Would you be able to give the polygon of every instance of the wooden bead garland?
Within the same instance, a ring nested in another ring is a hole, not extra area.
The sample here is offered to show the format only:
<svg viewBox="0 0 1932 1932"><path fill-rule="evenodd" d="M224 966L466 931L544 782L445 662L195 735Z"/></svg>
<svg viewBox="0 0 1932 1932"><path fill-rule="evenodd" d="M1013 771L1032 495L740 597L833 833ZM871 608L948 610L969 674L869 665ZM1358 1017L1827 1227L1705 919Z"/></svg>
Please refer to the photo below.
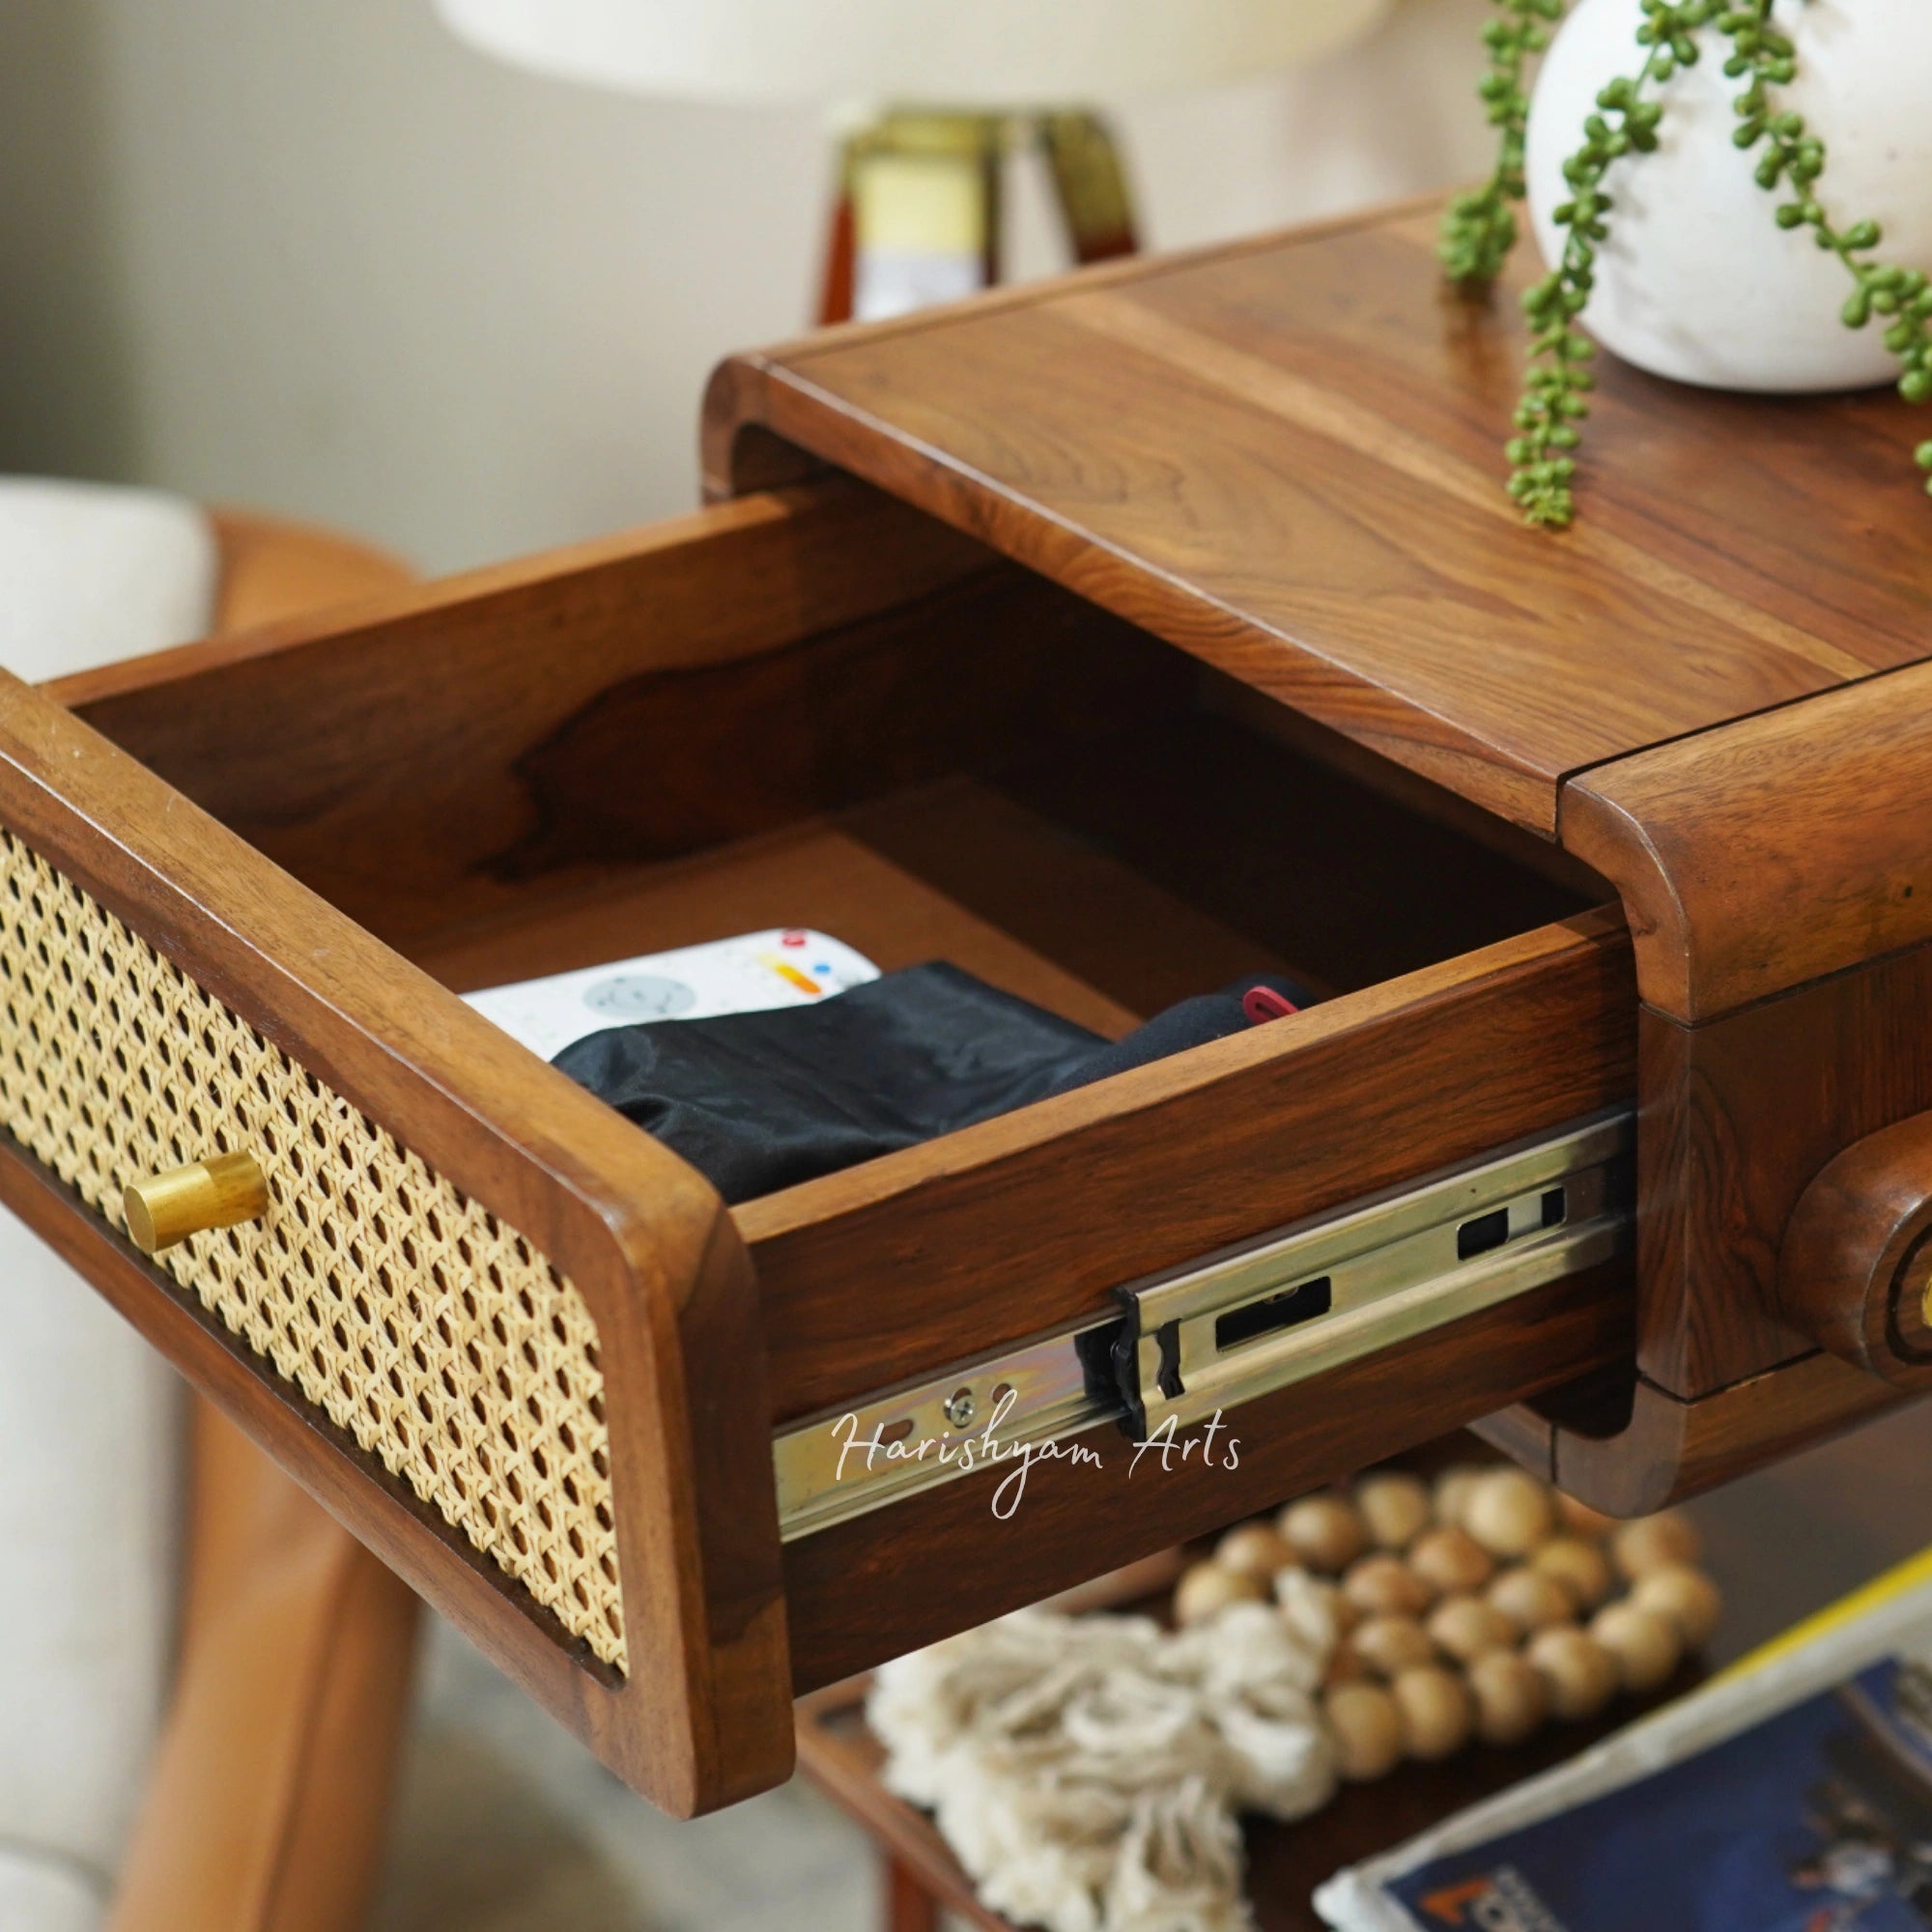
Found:
<svg viewBox="0 0 1932 1932"><path fill-rule="evenodd" d="M1382 1614L1364 1619L1349 1639L1355 1656L1375 1674L1392 1681L1406 1668L1432 1663L1436 1660L1435 1646L1422 1626L1411 1617L1400 1614Z"/></svg>
<svg viewBox="0 0 1932 1932"><path fill-rule="evenodd" d="M1355 1507L1345 1498L1331 1493L1307 1496L1286 1507L1277 1517L1276 1529L1301 1564L1322 1574L1340 1574L1366 1548L1369 1535Z"/></svg>
<svg viewBox="0 0 1932 1932"><path fill-rule="evenodd" d="M1577 1599L1557 1580L1526 1564L1501 1573L1486 1592L1486 1601L1525 1634L1573 1621L1578 1607Z"/></svg>
<svg viewBox="0 0 1932 1932"><path fill-rule="evenodd" d="M1619 1683L1618 1665L1607 1650L1591 1635L1570 1624L1540 1629L1529 1641L1524 1656L1543 1680L1552 1712L1559 1718L1580 1719L1596 1716L1616 1693Z"/></svg>
<svg viewBox="0 0 1932 1932"><path fill-rule="evenodd" d="M1451 1524L1430 1528L1417 1538L1406 1553L1410 1567L1436 1590L1445 1595L1480 1590L1489 1580L1495 1567L1492 1556L1465 1531Z"/></svg>
<svg viewBox="0 0 1932 1932"><path fill-rule="evenodd" d="M1670 1563L1643 1575L1633 1589L1631 1600L1636 1606L1656 1613L1675 1626L1686 1646L1693 1648L1707 1641L1716 1626L1721 1603L1714 1582L1702 1572L1687 1563Z"/></svg>
<svg viewBox="0 0 1932 1932"><path fill-rule="evenodd" d="M1216 1548L1214 1561L1223 1568L1259 1577L1264 1580L1295 1560L1294 1552L1276 1531L1264 1523L1253 1522L1239 1525L1224 1534Z"/></svg>
<svg viewBox="0 0 1932 1932"><path fill-rule="evenodd" d="M1445 1598L1431 1614L1425 1630L1436 1648L1450 1659L1467 1665L1486 1653L1512 1648L1518 1638L1517 1627L1493 1605L1474 1595L1459 1595Z"/></svg>
<svg viewBox="0 0 1932 1932"><path fill-rule="evenodd" d="M1607 1600L1614 1583L1611 1568L1600 1545L1567 1532L1553 1537L1532 1551L1528 1560L1531 1568L1553 1579L1569 1593L1580 1609L1593 1610Z"/></svg>
<svg viewBox="0 0 1932 1932"><path fill-rule="evenodd" d="M1524 1557L1550 1535L1555 1511L1548 1487L1521 1469L1505 1466L1489 1473L1472 1486L1464 1508L1463 1526L1476 1541L1499 1558Z"/></svg>
<svg viewBox="0 0 1932 1932"><path fill-rule="evenodd" d="M1367 1615L1383 1614L1421 1615L1429 1606L1436 1593L1394 1552L1376 1552L1358 1559L1344 1576L1341 1588L1345 1599Z"/></svg>
<svg viewBox="0 0 1932 1932"><path fill-rule="evenodd" d="M1385 1471L1290 1503L1271 1520L1240 1524L1224 1535L1211 1561L1192 1565L1177 1584L1174 1614L1180 1623L1204 1621L1231 1603L1259 1599L1285 1571L1323 1577L1342 1630L1321 1697L1343 1776L1356 1782L1383 1776L1405 1758L1436 1761L1477 1741L1499 1747L1523 1742L1548 1719L1595 1717L1616 1695L1653 1692L1714 1630L1721 1604L1715 1584L1696 1565L1702 1543L1690 1520L1674 1512L1618 1524L1511 1465L1451 1467L1430 1485L1406 1472Z"/></svg>
<svg viewBox="0 0 1932 1932"><path fill-rule="evenodd" d="M1356 1507L1373 1542L1381 1548L1399 1550L1407 1548L1434 1520L1429 1490L1418 1478L1402 1474L1385 1474L1367 1477L1358 1484L1355 1496Z"/></svg>
<svg viewBox="0 0 1932 1932"><path fill-rule="evenodd" d="M1685 1644L1676 1627L1652 1610L1628 1601L1614 1604L1600 1611L1589 1627L1591 1635L1611 1655L1616 1663L1623 1689L1634 1693L1645 1693L1666 1682L1681 1661Z"/></svg>
<svg viewBox="0 0 1932 1932"><path fill-rule="evenodd" d="M1548 1696L1542 1677L1523 1655L1509 1649L1493 1649L1473 1659L1467 1666L1467 1679L1476 1704L1476 1733L1484 1743L1509 1747L1526 1741L1548 1717Z"/></svg>
<svg viewBox="0 0 1932 1932"><path fill-rule="evenodd" d="M1474 1726L1473 1695L1462 1674L1433 1662L1406 1667L1394 1678L1391 1689L1402 1717L1405 1745L1408 1755L1421 1761L1435 1761L1453 1754L1466 1744Z"/></svg>
<svg viewBox="0 0 1932 1932"><path fill-rule="evenodd" d="M1174 1597L1174 1612L1177 1622L1185 1625L1204 1621L1231 1604L1239 1601L1263 1601L1266 1585L1251 1573L1232 1570L1214 1562L1194 1565L1179 1578Z"/></svg>
<svg viewBox="0 0 1932 1932"><path fill-rule="evenodd" d="M1388 1774L1402 1761L1406 1747L1402 1711L1387 1689L1371 1681L1351 1680L1332 1688L1323 1698L1324 1711L1336 1747L1338 1771L1343 1778L1354 1782L1372 1781Z"/></svg>

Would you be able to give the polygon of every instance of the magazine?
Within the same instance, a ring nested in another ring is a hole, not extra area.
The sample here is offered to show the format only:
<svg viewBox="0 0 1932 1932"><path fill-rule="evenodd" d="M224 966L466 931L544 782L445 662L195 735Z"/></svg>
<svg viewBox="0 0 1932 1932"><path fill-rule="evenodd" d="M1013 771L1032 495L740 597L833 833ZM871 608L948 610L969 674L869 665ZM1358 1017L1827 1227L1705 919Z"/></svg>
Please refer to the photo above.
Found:
<svg viewBox="0 0 1932 1932"><path fill-rule="evenodd" d="M1555 1769L1463 1813L1397 1851L1338 1875L1315 1894L1321 1916L1346 1932L1919 1932L1932 1924L1932 1555L1910 1564L1691 1694Z"/></svg>

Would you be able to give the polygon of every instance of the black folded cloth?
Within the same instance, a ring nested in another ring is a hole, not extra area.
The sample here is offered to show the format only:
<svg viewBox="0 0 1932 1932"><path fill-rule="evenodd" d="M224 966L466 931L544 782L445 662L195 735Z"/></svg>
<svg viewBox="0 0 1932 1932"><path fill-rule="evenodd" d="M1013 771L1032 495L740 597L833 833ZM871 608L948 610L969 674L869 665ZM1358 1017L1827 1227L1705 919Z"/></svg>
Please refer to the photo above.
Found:
<svg viewBox="0 0 1932 1932"><path fill-rule="evenodd" d="M933 962L890 973L811 1006L740 1013L700 1020L663 1020L605 1030L572 1043L552 1063L683 1156L708 1178L727 1202L740 1202L872 1158L1249 1027L1243 997L1263 985L1298 1007L1310 1003L1307 991L1277 976L1255 976L1225 990L1181 1002L1115 1042L988 984L951 963Z"/></svg>

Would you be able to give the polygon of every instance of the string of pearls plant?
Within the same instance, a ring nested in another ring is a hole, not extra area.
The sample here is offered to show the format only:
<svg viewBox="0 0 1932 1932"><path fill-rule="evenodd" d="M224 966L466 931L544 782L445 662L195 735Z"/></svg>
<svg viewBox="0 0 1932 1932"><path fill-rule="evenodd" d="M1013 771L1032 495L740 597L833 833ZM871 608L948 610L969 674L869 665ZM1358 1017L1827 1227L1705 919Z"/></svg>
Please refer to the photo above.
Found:
<svg viewBox="0 0 1932 1932"><path fill-rule="evenodd" d="M1882 322L1886 348L1899 362L1898 389L1910 403L1932 401L1932 289L1924 272L1878 259L1883 234L1875 220L1835 221L1820 197L1826 146L1801 114L1779 106L1776 93L1797 74L1797 48L1773 18L1775 0L1643 0L1636 71L1607 80L1563 170L1570 197L1553 211L1562 244L1557 259L1522 298L1530 330L1528 364L1506 452L1512 468L1507 489L1531 526L1566 527L1575 518L1574 481L1596 348L1577 327L1593 287L1593 270L1615 205L1605 182L1613 163L1656 150L1667 104L1664 83L1702 55L1698 33L1714 25L1727 49L1722 71L1744 86L1733 101L1735 147L1755 154L1758 186L1780 196L1773 214L1781 229L1809 229L1817 246L1840 260L1852 282L1840 318L1852 329ZM1494 0L1499 13L1484 29L1489 65L1477 91L1500 141L1496 167L1487 183L1453 199L1443 221L1438 253L1450 279L1467 294L1484 294L1501 271L1520 233L1514 206L1523 200L1528 63L1545 49L1568 0ZM1917 465L1932 472L1932 439L1916 450Z"/></svg>

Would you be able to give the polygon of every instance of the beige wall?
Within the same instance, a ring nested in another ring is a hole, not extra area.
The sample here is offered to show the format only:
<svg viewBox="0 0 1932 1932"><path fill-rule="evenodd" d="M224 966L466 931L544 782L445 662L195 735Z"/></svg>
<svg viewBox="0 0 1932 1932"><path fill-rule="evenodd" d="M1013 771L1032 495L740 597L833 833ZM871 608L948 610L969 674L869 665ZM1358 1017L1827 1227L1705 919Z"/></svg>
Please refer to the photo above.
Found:
<svg viewBox="0 0 1932 1932"><path fill-rule="evenodd" d="M678 510L693 501L695 409L706 370L728 348L797 331L813 283L829 154L815 115L637 101L497 69L448 39L418 0L7 0L0 7L0 467L127 477L353 526L444 569ZM1485 0L1408 0L1388 31L1324 68L1219 95L1136 103L1121 113L1152 242L1163 247L1241 232L1475 173L1488 144L1470 95ZM1021 268L1054 263L1043 213L1022 203Z"/></svg>

